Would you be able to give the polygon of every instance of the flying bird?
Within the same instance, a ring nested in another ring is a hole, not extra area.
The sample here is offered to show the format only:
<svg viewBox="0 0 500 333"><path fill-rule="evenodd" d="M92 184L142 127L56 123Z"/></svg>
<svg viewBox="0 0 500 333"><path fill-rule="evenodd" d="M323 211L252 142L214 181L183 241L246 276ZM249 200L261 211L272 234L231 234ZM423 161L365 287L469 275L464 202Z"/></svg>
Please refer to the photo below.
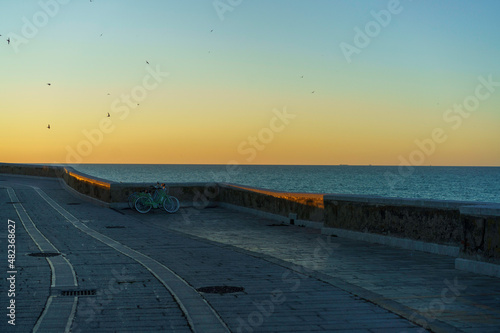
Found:
<svg viewBox="0 0 500 333"><path fill-rule="evenodd" d="M51 83L47 83L48 86L51 86Z"/></svg>
<svg viewBox="0 0 500 333"><path fill-rule="evenodd" d="M315 91L310 92L313 93L315 93Z"/></svg>
<svg viewBox="0 0 500 333"><path fill-rule="evenodd" d="M7 39L8 45L10 45L10 38Z"/></svg>
<svg viewBox="0 0 500 333"><path fill-rule="evenodd" d="M48 124L47 128L50 129L50 124Z"/></svg>
<svg viewBox="0 0 500 333"><path fill-rule="evenodd" d="M108 111L107 116L108 117L110 117L110 113Z"/></svg>
<svg viewBox="0 0 500 333"><path fill-rule="evenodd" d="M212 30L209 32L213 32L213 28Z"/></svg>
<svg viewBox="0 0 500 333"><path fill-rule="evenodd" d="M147 61L146 62L149 66L149 62Z"/></svg>

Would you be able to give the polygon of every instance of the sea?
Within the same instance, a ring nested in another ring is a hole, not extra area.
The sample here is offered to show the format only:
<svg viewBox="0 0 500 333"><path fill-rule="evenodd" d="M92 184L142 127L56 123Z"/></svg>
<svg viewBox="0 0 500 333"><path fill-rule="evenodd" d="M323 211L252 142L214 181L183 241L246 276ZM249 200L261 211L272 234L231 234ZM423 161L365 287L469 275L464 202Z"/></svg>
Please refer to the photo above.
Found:
<svg viewBox="0 0 500 333"><path fill-rule="evenodd" d="M326 166L296 165L214 165L145 164L80 164L71 166L77 170L86 174L116 182L152 183L223 182L286 192L365 195L374 195L386 197L451 200L500 203L500 167L401 166L362 166L340 165Z"/></svg>

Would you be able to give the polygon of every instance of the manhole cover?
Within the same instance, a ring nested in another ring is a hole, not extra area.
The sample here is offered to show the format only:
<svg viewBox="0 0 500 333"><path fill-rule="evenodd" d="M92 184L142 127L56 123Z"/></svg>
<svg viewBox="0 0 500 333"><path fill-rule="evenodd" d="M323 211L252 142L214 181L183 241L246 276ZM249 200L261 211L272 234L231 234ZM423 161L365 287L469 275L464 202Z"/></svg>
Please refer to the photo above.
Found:
<svg viewBox="0 0 500 333"><path fill-rule="evenodd" d="M82 203L67 203L67 205L79 205Z"/></svg>
<svg viewBox="0 0 500 333"><path fill-rule="evenodd" d="M289 225L287 224L269 224L268 226L276 227L287 226Z"/></svg>
<svg viewBox="0 0 500 333"><path fill-rule="evenodd" d="M97 292L96 292L95 288L94 290L65 290L61 291L61 296L95 296Z"/></svg>
<svg viewBox="0 0 500 333"><path fill-rule="evenodd" d="M29 256L36 257L53 257L61 255L61 253L54 253L46 252L44 253L32 253L28 254Z"/></svg>
<svg viewBox="0 0 500 333"><path fill-rule="evenodd" d="M209 293L216 294L216 293L220 294L224 294L240 292L244 291L244 287L226 286L211 286L207 287L202 287L197 289L197 291L205 293Z"/></svg>
<svg viewBox="0 0 500 333"><path fill-rule="evenodd" d="M125 226L106 226L105 228L113 229L117 228L115 229L121 228L125 228Z"/></svg>

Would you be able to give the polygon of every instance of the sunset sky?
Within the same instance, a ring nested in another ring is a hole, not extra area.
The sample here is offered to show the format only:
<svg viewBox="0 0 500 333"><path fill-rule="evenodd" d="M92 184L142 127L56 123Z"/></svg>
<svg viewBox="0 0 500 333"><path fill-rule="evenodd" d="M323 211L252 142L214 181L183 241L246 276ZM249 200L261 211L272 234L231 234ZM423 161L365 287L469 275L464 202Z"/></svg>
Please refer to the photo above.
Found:
<svg viewBox="0 0 500 333"><path fill-rule="evenodd" d="M500 1L369 0L203 0L64 0L19 1L9 0L0 2L0 162L29 163L301 164L446 165L500 166Z"/></svg>

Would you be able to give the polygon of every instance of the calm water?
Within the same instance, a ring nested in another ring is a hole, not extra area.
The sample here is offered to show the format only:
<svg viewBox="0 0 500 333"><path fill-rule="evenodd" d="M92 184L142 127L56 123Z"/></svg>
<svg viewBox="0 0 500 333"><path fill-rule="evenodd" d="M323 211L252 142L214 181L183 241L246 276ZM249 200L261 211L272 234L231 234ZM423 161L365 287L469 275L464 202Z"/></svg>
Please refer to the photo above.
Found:
<svg viewBox="0 0 500 333"><path fill-rule="evenodd" d="M228 172L225 165L153 165L109 164L83 164L72 167L84 173L117 182L163 182L167 183L184 182L227 182L282 191L320 193L363 194L408 198L416 198L495 202L500 203L500 167L415 167L410 170L391 166L255 166L237 166L235 170Z"/></svg>

